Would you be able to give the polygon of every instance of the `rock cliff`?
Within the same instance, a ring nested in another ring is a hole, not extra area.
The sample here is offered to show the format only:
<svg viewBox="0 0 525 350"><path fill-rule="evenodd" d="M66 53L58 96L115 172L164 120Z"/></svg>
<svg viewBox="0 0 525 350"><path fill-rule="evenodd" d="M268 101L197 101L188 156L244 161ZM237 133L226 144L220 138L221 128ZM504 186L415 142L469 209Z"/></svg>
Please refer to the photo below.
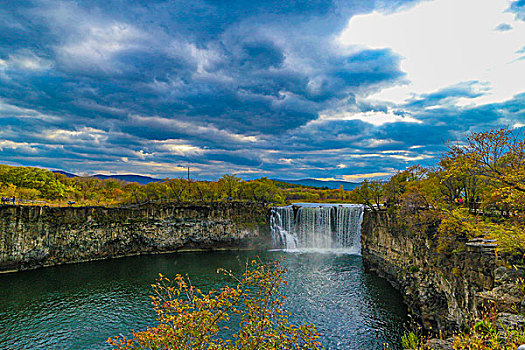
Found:
<svg viewBox="0 0 525 350"><path fill-rule="evenodd" d="M262 245L270 238L266 223L268 211L265 205L257 203L219 202L203 204L159 204L125 208L85 207L75 207L62 208L30 206L0 206L0 271L29 269L38 267L139 254L170 252L182 249L208 249L248 247L252 244Z"/></svg>
<svg viewBox="0 0 525 350"><path fill-rule="evenodd" d="M470 321L479 317L484 294L495 288L495 273L497 262L495 250L496 245L491 242L480 239L464 243L464 249L448 253L438 252L436 238L437 224L414 224L408 225L403 217L384 211L365 213L362 230L362 254L365 265L387 279L402 292L411 312L421 320L425 328L447 333L468 325Z"/></svg>

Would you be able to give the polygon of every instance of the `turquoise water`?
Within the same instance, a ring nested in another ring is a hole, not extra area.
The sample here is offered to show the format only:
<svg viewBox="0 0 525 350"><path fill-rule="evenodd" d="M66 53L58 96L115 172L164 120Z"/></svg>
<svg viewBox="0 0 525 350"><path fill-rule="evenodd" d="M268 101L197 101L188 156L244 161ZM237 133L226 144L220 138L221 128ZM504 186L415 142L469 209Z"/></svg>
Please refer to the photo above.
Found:
<svg viewBox="0 0 525 350"><path fill-rule="evenodd" d="M288 296L287 305L293 315L291 321L306 321L314 323L321 334L322 343L326 349L383 349L383 343L389 343L391 349L400 349L400 339L407 316L407 311L401 300L401 296L384 280L371 273L363 271L361 256L312 253L256 252L198 252L134 257L46 268L32 271L0 275L0 349L109 349L105 341L110 337L121 334L129 334L131 329L140 330L156 322L148 297L151 291L150 286L160 272L168 276L178 273L190 275L194 285L207 289L219 287L225 283L226 278L216 273L218 266L239 271L246 259L259 256L262 260L283 258L283 264L288 270L286 277L288 284L282 291Z"/></svg>

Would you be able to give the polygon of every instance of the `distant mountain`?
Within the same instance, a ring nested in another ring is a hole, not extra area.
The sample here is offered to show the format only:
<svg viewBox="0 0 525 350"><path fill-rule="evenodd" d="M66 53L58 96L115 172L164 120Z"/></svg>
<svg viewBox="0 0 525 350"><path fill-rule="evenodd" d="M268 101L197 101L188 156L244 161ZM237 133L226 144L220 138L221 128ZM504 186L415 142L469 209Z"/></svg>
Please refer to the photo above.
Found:
<svg viewBox="0 0 525 350"><path fill-rule="evenodd" d="M277 181L311 187L315 187L322 188L324 187L332 189L338 189L342 184L344 190L351 190L360 185L357 183L345 181L325 181L313 179L286 180L274 179Z"/></svg>
<svg viewBox="0 0 525 350"><path fill-rule="evenodd" d="M114 175L107 175L97 174L92 176L103 180L108 179L115 179L130 182L136 182L143 185L147 184L151 182L157 182L162 181L162 179L152 178L153 177L132 174Z"/></svg>
<svg viewBox="0 0 525 350"><path fill-rule="evenodd" d="M152 178L153 177L132 174L114 175L110 175L97 174L89 177L95 177L103 180L108 179L115 179L124 181L129 182L136 182L142 185L147 184L151 182L157 182L162 181L162 179ZM53 174L54 173L62 174L69 178L78 177L78 175L70 173L60 170L53 170Z"/></svg>
<svg viewBox="0 0 525 350"><path fill-rule="evenodd" d="M52 170L53 173L56 173L64 175L69 178L77 177L79 176L71 173L70 173L60 170Z"/></svg>

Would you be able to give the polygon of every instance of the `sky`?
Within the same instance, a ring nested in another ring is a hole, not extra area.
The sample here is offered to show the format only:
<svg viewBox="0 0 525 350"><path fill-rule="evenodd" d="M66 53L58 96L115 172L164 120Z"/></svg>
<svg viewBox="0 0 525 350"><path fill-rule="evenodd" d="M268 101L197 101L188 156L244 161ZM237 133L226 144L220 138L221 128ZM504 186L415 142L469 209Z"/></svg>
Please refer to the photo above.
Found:
<svg viewBox="0 0 525 350"><path fill-rule="evenodd" d="M316 178L355 181L384 178L415 164L434 166L449 143L464 140L465 134L503 127L525 128L525 0L297 0L289 1L267 0L191 0L169 1L144 0L38 1L1 1L0 7L0 163L58 169L78 174L143 174L161 178L184 176L188 166L194 178L213 180L229 172L248 180L263 176L282 179Z"/></svg>

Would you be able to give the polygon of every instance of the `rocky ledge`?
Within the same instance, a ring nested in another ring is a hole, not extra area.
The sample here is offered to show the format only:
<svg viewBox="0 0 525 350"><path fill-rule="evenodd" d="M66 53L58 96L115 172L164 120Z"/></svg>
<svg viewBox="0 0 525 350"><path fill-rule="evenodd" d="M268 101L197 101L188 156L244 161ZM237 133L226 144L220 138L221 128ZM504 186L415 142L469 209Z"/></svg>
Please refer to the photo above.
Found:
<svg viewBox="0 0 525 350"><path fill-rule="evenodd" d="M217 202L196 204L153 204L123 208L89 207L76 207L60 208L29 206L0 206L0 271L13 271L69 263L141 254L172 252L184 249L233 249L246 248L254 244L260 245L269 242L269 234L266 222L268 213L266 206L261 203L231 202Z"/></svg>
<svg viewBox="0 0 525 350"><path fill-rule="evenodd" d="M467 328L480 319L483 311L490 307L503 336L505 329L525 329L525 319L521 314L525 312L524 289L525 272L522 268L505 265L506 258L497 255L497 244L492 240L480 238L465 242L461 246L465 248L449 252L440 251L437 239L437 224L419 221L416 213L410 218L402 218L399 214L386 211L367 212L364 216L362 231L362 252L364 265L387 279L402 293L411 313L420 320L424 328L435 334L446 337L457 331ZM430 349L452 349L452 338L446 339L431 339L428 345Z"/></svg>

